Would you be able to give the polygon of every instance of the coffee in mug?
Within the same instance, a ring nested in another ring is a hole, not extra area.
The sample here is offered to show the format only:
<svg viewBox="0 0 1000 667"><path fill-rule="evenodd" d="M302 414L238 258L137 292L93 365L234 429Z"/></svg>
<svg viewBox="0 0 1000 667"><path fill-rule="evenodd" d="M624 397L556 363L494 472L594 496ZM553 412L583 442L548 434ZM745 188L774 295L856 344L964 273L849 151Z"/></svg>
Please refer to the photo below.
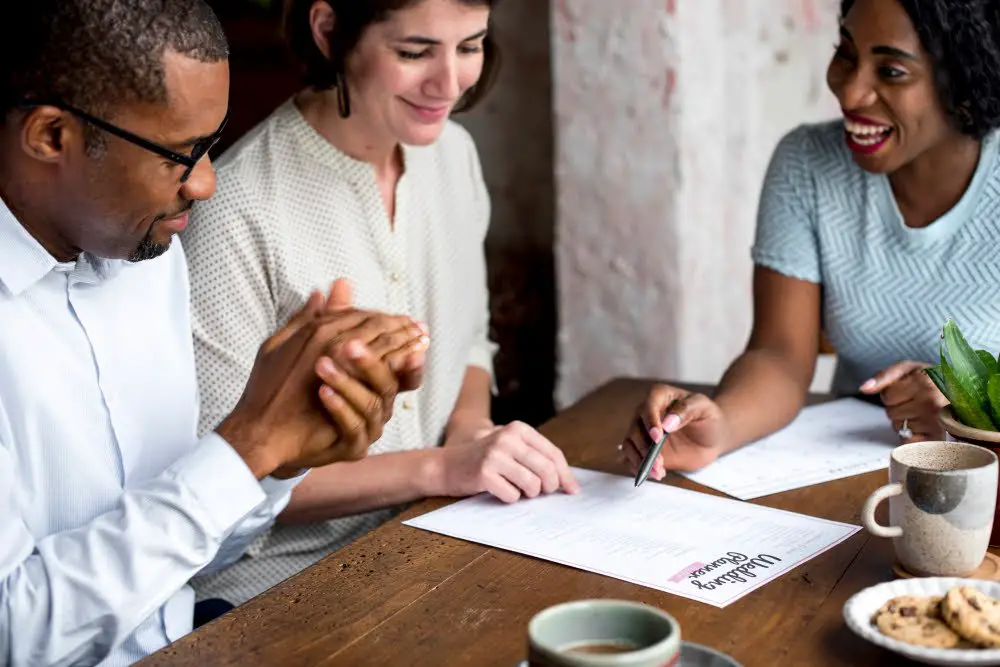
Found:
<svg viewBox="0 0 1000 667"><path fill-rule="evenodd" d="M636 602L613 600L583 600L554 606L540 612L529 622L529 656L528 663L530 667L674 667L679 659L681 647L680 628L675 619L659 609Z"/></svg>
<svg viewBox="0 0 1000 667"><path fill-rule="evenodd" d="M998 458L991 450L965 443L930 441L903 445L891 451L889 472L890 484L877 489L865 503L861 516L864 527L873 535L892 539L899 564L914 576L965 576L977 569L985 557L992 528L998 486ZM876 506L885 499L889 500L890 526L880 526L875 519Z"/></svg>
<svg viewBox="0 0 1000 667"><path fill-rule="evenodd" d="M605 655L614 654L629 653L639 649L640 647L630 642L616 641L599 641L597 642L585 642L578 645L569 645L563 648L564 652L574 654L600 654Z"/></svg>

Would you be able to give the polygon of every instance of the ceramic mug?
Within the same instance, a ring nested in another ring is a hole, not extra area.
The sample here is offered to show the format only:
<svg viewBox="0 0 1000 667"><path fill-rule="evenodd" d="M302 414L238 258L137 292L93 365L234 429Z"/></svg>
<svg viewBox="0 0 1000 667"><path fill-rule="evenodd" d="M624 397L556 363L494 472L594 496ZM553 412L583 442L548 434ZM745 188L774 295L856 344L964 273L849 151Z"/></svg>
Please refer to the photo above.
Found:
<svg viewBox="0 0 1000 667"><path fill-rule="evenodd" d="M861 519L864 526L873 535L892 539L899 564L915 576L967 576L983 562L989 542L997 496L998 474L998 458L991 450L965 443L930 441L904 445L893 449L890 458L889 475L890 483L871 494L864 506ZM880 526L875 519L876 506L885 499L889 500L890 526Z"/></svg>
<svg viewBox="0 0 1000 667"><path fill-rule="evenodd" d="M545 609L533 617L528 626L528 666L533 667L672 667L678 664L681 648L680 626L672 616L656 608L644 604L627 601L599 599L570 602Z"/></svg>

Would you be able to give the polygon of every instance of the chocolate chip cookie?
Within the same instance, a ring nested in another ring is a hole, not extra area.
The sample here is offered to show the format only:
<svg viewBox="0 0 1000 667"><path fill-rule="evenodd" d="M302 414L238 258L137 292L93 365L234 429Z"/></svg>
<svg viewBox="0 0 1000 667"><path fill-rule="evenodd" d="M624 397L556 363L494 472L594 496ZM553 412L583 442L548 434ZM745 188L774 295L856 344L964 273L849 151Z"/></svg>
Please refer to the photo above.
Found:
<svg viewBox="0 0 1000 667"><path fill-rule="evenodd" d="M965 586L954 588L948 591L940 605L941 616L949 626L970 642L978 646L994 648L1000 647L1000 601L999 601L972 587Z"/></svg>
<svg viewBox="0 0 1000 667"><path fill-rule="evenodd" d="M884 635L912 644L935 648L951 648L959 645L961 638L941 617L941 597L931 596L902 596L888 600L872 617L872 622Z"/></svg>

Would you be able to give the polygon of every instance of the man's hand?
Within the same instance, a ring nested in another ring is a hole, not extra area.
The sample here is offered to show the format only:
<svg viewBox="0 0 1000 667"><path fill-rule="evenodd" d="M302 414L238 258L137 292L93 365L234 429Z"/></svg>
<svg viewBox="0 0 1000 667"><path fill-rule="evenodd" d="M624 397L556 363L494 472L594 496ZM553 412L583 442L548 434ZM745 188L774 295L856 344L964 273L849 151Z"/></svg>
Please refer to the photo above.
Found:
<svg viewBox="0 0 1000 667"><path fill-rule="evenodd" d="M412 328L411 318L360 311L335 300L332 310L317 291L288 323L261 346L245 391L232 413L218 427L216 431L232 445L259 479L275 472L284 476L299 469L364 457L371 442L381 436L382 426L390 418L399 382L387 361L370 351L364 341L377 339L384 332ZM417 340L424 334L412 331Z"/></svg>
<svg viewBox="0 0 1000 667"><path fill-rule="evenodd" d="M368 346L373 355L386 361L392 371L396 373L400 391L410 391L416 389L421 385L426 357L426 351L430 343L429 332L425 324L411 319L398 329L392 330L379 330L380 321L372 321L366 326L352 333L350 337L359 340ZM353 307L352 290L348 281L344 279L338 279L331 287L326 303L326 312L333 313L344 311Z"/></svg>

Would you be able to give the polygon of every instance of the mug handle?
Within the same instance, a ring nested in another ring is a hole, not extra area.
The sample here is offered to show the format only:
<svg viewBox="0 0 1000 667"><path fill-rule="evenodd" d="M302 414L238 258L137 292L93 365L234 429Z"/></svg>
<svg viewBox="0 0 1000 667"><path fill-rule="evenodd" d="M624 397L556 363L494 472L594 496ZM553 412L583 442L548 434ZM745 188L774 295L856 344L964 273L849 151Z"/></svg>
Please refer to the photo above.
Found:
<svg viewBox="0 0 1000 667"><path fill-rule="evenodd" d="M862 523L866 530L877 537L892 538L900 537L903 533L902 527L896 526L882 526L876 522L875 513L877 507L883 500L902 494L902 485L898 483L893 483L881 487L870 495L864 504L861 515Z"/></svg>

